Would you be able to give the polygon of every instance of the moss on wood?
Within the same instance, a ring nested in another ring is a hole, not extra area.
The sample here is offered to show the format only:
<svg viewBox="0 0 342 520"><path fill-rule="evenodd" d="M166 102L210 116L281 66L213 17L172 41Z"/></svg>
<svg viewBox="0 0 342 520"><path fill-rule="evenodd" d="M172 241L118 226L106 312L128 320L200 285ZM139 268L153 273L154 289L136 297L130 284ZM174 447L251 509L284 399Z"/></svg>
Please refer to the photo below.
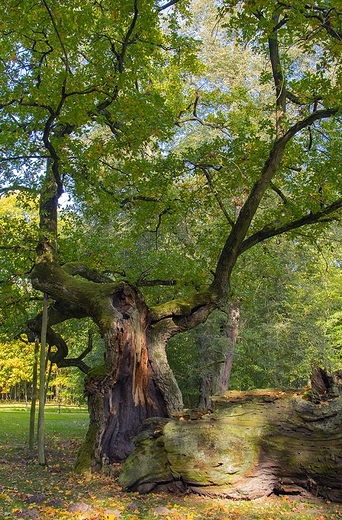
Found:
<svg viewBox="0 0 342 520"><path fill-rule="evenodd" d="M210 303L215 302L216 298L215 292L207 291L206 292L196 293L188 298L171 300L171 301L161 304L157 306L151 307L150 311L152 320L157 321L164 318L168 316L190 316L194 309L206 305Z"/></svg>
<svg viewBox="0 0 342 520"><path fill-rule="evenodd" d="M98 428L96 424L90 424L85 440L79 450L77 456L77 460L74 469L77 474L84 474L91 473L92 469L92 459L95 445L98 433Z"/></svg>
<svg viewBox="0 0 342 520"><path fill-rule="evenodd" d="M160 472L163 468L162 462L166 456L165 482L171 472L175 480L181 480L191 489L203 494L209 493L232 498L245 498L250 499L269 494L281 488L284 481L289 482L298 490L306 490L331 500L342 501L342 459L340 455L342 439L342 397L318 405L308 402L297 396L275 391L236 394L223 398L216 398L216 411L198 420L169 420L158 435L158 456L155 460L154 449L157 440L151 435L143 440L143 450L137 438L136 451L127 459L119 481L128 489L151 489L158 484L149 468L158 461ZM134 479L134 468L139 468L139 482ZM130 479L126 479L126 470L129 466ZM162 478L159 472L159 483Z"/></svg>

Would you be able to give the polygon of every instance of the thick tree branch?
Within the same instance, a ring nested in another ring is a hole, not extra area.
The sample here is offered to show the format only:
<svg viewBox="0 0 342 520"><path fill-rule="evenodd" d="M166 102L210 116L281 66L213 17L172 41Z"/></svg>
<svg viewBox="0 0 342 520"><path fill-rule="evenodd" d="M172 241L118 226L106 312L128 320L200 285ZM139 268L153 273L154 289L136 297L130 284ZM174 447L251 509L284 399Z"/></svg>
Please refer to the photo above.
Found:
<svg viewBox="0 0 342 520"><path fill-rule="evenodd" d="M274 33L270 36L268 41L269 45L269 50L270 58L276 93L276 105L280 112L277 117L277 123L279 124L282 117L286 110L286 96L285 79L283 73L282 67L279 54L279 49L277 33L277 29L274 29ZM279 19L279 15L274 18L275 23L277 24Z"/></svg>
<svg viewBox="0 0 342 520"><path fill-rule="evenodd" d="M318 223L324 220L328 216L342 208L342 198L329 205L323 210L313 213L312 212L294 221L285 223L278 226L267 226L258 232L252 235L243 241L239 249L239 255L240 255L255 245L267 239L297 229L306 225L310 225Z"/></svg>
<svg viewBox="0 0 342 520"><path fill-rule="evenodd" d="M223 248L217 264L214 281L211 288L218 295L220 299L224 300L229 292L229 282L232 270L240 253L240 247L247 233L253 218L259 206L260 202L274 175L280 166L287 143L299 132L310 125L315 121L331 117L338 113L338 108L317 111L294 125L282 136L275 141L259 177L257 181L253 186L245 203L242 207L236 222L231 231Z"/></svg>
<svg viewBox="0 0 342 520"><path fill-rule="evenodd" d="M76 358L65 358L61 359L57 365L59 368L74 366L79 368L82 372L86 374L89 372L90 368L83 360L92 350L93 346L92 339L92 335L90 331L88 331L88 344L86 349Z"/></svg>
<svg viewBox="0 0 342 520"><path fill-rule="evenodd" d="M102 275L97 271L77 262L70 262L62 266L65 272L73 276L78 275L88 280L98 283L113 283L113 280L110 278Z"/></svg>
<svg viewBox="0 0 342 520"><path fill-rule="evenodd" d="M128 47L130 43L132 43L130 40L137 23L139 13L138 6L138 0L134 0L134 11L132 20L124 39L121 50L120 54L117 55L118 61L118 65L119 65L118 69L120 73L123 73L124 69L124 63L127 50Z"/></svg>
<svg viewBox="0 0 342 520"><path fill-rule="evenodd" d="M76 358L67 358L69 351L67 344L61 335L54 330L52 326L63 322L74 317L84 317L72 308L68 308L55 302L49 309L48 314L47 341L50 347L56 347L58 351L50 352L49 357L50 361L59 367L76 366L84 373L88 373L90 367L82 360L92 349L92 339L89 333L87 348ZM34 318L28 321L28 329L35 335L40 335L42 324L42 313L40 313Z"/></svg>
<svg viewBox="0 0 342 520"><path fill-rule="evenodd" d="M303 129L311 125L316 121L329 118L338 114L340 108L333 108L327 109L317 110L311 114L306 118L298 122L291 127L289 129L285 134L280 140L280 141L284 140L285 144L295 135Z"/></svg>
<svg viewBox="0 0 342 520"><path fill-rule="evenodd" d="M85 363L82 359L78 358L64 358L56 365L60 368L71 367L73 366L79 368L84 374L88 374L89 371L91 367Z"/></svg>

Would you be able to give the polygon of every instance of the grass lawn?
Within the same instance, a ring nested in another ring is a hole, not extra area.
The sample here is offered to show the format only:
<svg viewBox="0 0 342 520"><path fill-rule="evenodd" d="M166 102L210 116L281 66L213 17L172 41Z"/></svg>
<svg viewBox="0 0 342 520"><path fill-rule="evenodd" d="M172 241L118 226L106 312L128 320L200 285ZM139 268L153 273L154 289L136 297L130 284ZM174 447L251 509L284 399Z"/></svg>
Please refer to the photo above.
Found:
<svg viewBox="0 0 342 520"><path fill-rule="evenodd" d="M298 497L271 497L251 502L204 498L189 494L181 495L154 494L144 495L133 493L123 493L114 479L104 475L78 476L73 473L72 469L76 454L87 428L88 416L84 410L62 408L59 414L55 408L48 408L45 418L47 467L39 466L36 453L30 453L28 449L28 430L29 414L24 407L5 407L0 405L0 519L48 519L57 520L71 518L82 520L90 519L97 520L145 520L149 519L184 520L342 520L342 504L332 504L316 499L309 500Z"/></svg>

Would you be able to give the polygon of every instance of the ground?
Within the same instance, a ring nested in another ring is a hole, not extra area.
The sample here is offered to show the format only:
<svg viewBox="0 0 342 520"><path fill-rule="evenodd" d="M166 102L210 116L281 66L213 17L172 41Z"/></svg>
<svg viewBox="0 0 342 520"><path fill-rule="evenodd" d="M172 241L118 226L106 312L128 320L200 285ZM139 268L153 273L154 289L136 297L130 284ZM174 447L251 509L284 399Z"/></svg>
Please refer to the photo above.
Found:
<svg viewBox="0 0 342 520"><path fill-rule="evenodd" d="M71 518L82 520L141 520L155 519L178 520L286 520L342 520L342 504L331 504L320 500L294 496L271 497L249 502L205 498L189 494L182 495L160 494L141 495L134 493L123 493L116 482L115 472L111 476L95 475L81 477L73 474L73 465L87 422L86 412L66 413L48 412L46 421L47 467L39 466L36 453L30 453L27 446L26 435L28 428L28 413L23 411L11 411L0 408L0 519L36 519L40 520L49 519L57 520Z"/></svg>

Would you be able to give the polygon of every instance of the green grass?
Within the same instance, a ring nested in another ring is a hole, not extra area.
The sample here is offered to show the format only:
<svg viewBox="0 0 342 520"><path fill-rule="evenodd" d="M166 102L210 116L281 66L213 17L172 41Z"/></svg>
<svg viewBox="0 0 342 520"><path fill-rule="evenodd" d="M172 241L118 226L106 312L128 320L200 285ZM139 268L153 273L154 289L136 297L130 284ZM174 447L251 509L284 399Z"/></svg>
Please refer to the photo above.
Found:
<svg viewBox="0 0 342 520"><path fill-rule="evenodd" d="M48 407L45 413L45 433L47 442L53 438L56 440L62 440L66 438L82 439L89 423L89 417L87 411L63 408L59 414L57 407ZM0 404L0 429L1 435L0 439L5 438L8 443L12 442L17 445L24 445L28 443L29 427L29 411L26 411L25 407L20 408L19 406L11 407L2 407Z"/></svg>
<svg viewBox="0 0 342 520"><path fill-rule="evenodd" d="M326 503L317 499L307 500L296 497L271 497L251 502L204 498L189 494L181 495L159 494L139 495L135 493L122 493L115 479L104 475L78 476L73 473L73 466L78 449L87 429L88 415L84 410L62 408L61 413L57 413L57 408L48 408L45 419L47 468L38 464L36 452L30 453L28 449L28 432L29 412L23 407L0 406L0 520L11 520L29 518L60 520L68 518L83 520L141 520L163 519L170 520L331 520L342 520L342 505ZM83 504L83 512L73 512L79 503ZM86 506L91 508L86 512Z"/></svg>

